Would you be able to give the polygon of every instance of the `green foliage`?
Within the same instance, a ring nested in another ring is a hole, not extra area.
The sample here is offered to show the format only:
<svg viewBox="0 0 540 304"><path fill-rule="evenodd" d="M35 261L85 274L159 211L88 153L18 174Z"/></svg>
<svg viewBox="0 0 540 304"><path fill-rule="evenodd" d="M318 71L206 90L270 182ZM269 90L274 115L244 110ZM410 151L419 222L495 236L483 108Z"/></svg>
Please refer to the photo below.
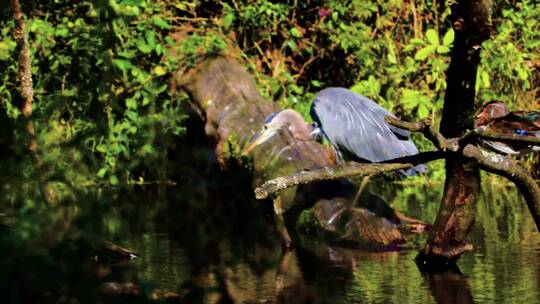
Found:
<svg viewBox="0 0 540 304"><path fill-rule="evenodd" d="M176 43L167 36L172 27L170 20L173 13L166 2L124 0L93 3L86 1L58 5L56 1L41 1L25 9L40 13L27 20L27 27L33 60L35 128L38 132L39 152L51 174L50 179L58 179L73 186L97 182L115 185L143 176L147 179L156 179L157 175L155 167L167 147L160 143L164 138L182 134L184 130L181 124L184 115L180 104L184 97L171 90L168 83L173 72L177 70L181 61L170 55L170 49ZM12 22L8 19L1 22L3 26L0 43L0 66L9 72L2 75L3 80L0 84L0 103L4 112L16 123L20 120L16 93L18 85L16 81L17 61L15 54L15 44L11 38ZM15 131L12 146L16 143L25 142L24 132ZM21 170L18 164L12 171ZM28 158L25 164L30 165Z"/></svg>
<svg viewBox="0 0 540 304"><path fill-rule="evenodd" d="M281 106L294 108L302 112L305 117L309 117L308 109L315 93L326 86L349 86L353 91L366 95L404 119L415 120L424 117L431 117L436 123L440 120L446 85L446 73L449 63L454 34L449 21L450 8L442 2L420 1L343 1L329 0L318 3L282 2L278 4L261 1L242 0L223 5L222 11L214 11L214 16L221 16L221 21L217 22L225 33L231 33L249 61L264 95L279 102ZM501 1L495 1L494 20L495 30L492 38L483 44L482 58L476 86L479 104L493 98L501 99L520 108L537 108L538 104L533 102L540 79L534 72L537 68L540 57L538 20L540 8L531 1ZM431 144L421 137L415 139L421 150L430 148Z"/></svg>

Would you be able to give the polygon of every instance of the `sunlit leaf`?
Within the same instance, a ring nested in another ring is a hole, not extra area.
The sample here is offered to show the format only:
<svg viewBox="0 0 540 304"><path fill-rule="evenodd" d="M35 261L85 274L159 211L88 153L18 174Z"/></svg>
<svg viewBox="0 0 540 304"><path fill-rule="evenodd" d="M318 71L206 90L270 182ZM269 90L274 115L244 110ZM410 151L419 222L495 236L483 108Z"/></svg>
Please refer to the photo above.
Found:
<svg viewBox="0 0 540 304"><path fill-rule="evenodd" d="M145 34L146 41L148 45L152 48L155 48L156 44L157 44L156 39L156 33L153 31L147 31Z"/></svg>
<svg viewBox="0 0 540 304"><path fill-rule="evenodd" d="M122 59L115 59L111 61L120 69L120 70L125 71L133 67L130 61Z"/></svg>
<svg viewBox="0 0 540 304"><path fill-rule="evenodd" d="M106 175L107 171L107 169L108 168L104 167L98 170L100 171L97 172L97 176L101 178L102 178Z"/></svg>
<svg viewBox="0 0 540 304"><path fill-rule="evenodd" d="M418 107L418 116L421 117L425 117L429 116L429 110L424 104L420 104Z"/></svg>
<svg viewBox="0 0 540 304"><path fill-rule="evenodd" d="M157 26L163 29L170 29L171 27L171 25L165 20L156 15L155 14L152 18L153 23Z"/></svg>
<svg viewBox="0 0 540 304"><path fill-rule="evenodd" d="M428 42L433 45L439 45L439 37L437 32L433 29L428 29L426 32L426 37Z"/></svg>
<svg viewBox="0 0 540 304"><path fill-rule="evenodd" d="M429 45L419 50L415 55L415 60L420 61L424 60L425 59L436 51L437 47L436 45Z"/></svg>
<svg viewBox="0 0 540 304"><path fill-rule="evenodd" d="M111 175L109 179L110 184L114 186L119 184L119 180L118 179L116 176L117 175Z"/></svg>
<svg viewBox="0 0 540 304"><path fill-rule="evenodd" d="M445 34L443 38L443 45L448 46L449 46L453 43L455 34L453 29L451 27Z"/></svg>
<svg viewBox="0 0 540 304"><path fill-rule="evenodd" d="M291 35L297 38L301 38L302 37L302 33L295 27L294 27L290 29L290 33L293 34Z"/></svg>
<svg viewBox="0 0 540 304"><path fill-rule="evenodd" d="M450 48L444 45L438 45L436 49L437 53L442 54L444 54L450 52Z"/></svg>
<svg viewBox="0 0 540 304"><path fill-rule="evenodd" d="M424 45L425 43L422 39L414 38L412 38L409 42L410 44L417 45Z"/></svg>
<svg viewBox="0 0 540 304"><path fill-rule="evenodd" d="M126 107L129 109L136 109L137 107L137 103L135 99L133 98L129 98L127 99L126 100Z"/></svg>
<svg viewBox="0 0 540 304"><path fill-rule="evenodd" d="M225 30L229 30L233 22L234 22L235 16L233 13L228 13L224 16L223 25L225 29Z"/></svg>
<svg viewBox="0 0 540 304"><path fill-rule="evenodd" d="M153 49L152 47L145 43L141 43L137 45L137 47L142 53L147 54L151 53Z"/></svg>
<svg viewBox="0 0 540 304"><path fill-rule="evenodd" d="M167 72L162 66L158 65L159 66L154 67L153 72L156 76L161 76L166 74Z"/></svg>

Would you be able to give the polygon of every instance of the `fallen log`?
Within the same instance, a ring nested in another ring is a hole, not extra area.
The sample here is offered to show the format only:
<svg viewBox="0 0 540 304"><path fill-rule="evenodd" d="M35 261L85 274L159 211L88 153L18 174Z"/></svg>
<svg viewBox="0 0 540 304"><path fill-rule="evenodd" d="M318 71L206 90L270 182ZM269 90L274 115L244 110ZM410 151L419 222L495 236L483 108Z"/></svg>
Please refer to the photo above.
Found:
<svg viewBox="0 0 540 304"><path fill-rule="evenodd" d="M265 117L279 109L274 103L264 99L260 94L253 80L236 59L223 56L206 59L190 71L177 75L176 84L190 95L190 105L204 119L206 136L214 141L216 158L221 168L226 170L233 162L250 169L252 176L252 185L254 189L264 182L280 176L286 176L303 171L307 172L335 165L326 148L314 140L296 140L287 129L281 129L269 140L253 149L247 157L240 152L249 144L250 140L263 125ZM295 222L285 221L284 214L298 206L313 205L322 200L342 203L344 199L351 205L353 198L344 198L339 193L340 184L323 181L313 186L292 186L281 192L273 198L276 226L284 241L284 245L288 246L292 244L292 239L287 228L294 226ZM369 237L359 234L348 239L357 239L364 244L366 240L382 244L394 244L402 241L403 237L397 226L379 224L384 220L369 212L355 212L356 216L367 218L361 222L376 224L377 229L365 229L370 232ZM328 198L320 194L317 190L324 186L331 187L335 196ZM388 166L401 167L411 166L407 164L390 165Z"/></svg>

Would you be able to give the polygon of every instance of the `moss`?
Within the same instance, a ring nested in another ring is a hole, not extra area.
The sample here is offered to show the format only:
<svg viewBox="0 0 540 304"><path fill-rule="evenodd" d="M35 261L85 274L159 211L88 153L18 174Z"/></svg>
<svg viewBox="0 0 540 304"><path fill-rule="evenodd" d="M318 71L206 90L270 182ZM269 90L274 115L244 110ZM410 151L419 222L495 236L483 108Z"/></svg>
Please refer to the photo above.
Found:
<svg viewBox="0 0 540 304"><path fill-rule="evenodd" d="M241 155L241 149L239 143L237 134L233 132L230 132L228 136L226 142L224 146L223 153L225 159L237 158L240 159Z"/></svg>
<svg viewBox="0 0 540 304"><path fill-rule="evenodd" d="M309 236L313 236L317 234L321 231L321 226L312 208L302 211L297 221L297 230Z"/></svg>

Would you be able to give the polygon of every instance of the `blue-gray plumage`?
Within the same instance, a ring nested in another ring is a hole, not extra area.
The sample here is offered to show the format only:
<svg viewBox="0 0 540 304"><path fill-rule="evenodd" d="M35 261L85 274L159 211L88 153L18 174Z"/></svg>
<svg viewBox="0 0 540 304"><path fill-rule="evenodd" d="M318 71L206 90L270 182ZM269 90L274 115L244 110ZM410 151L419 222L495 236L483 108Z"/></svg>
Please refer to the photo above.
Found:
<svg viewBox="0 0 540 304"><path fill-rule="evenodd" d="M384 119L385 116L395 116L370 99L344 88L327 88L317 94L310 111L312 117L324 135L334 148L339 161L346 159L358 161L380 162L410 155L418 154L418 150L409 137L409 132L405 130L387 124ZM426 170L425 165L419 165L401 173L405 175L413 175Z"/></svg>

